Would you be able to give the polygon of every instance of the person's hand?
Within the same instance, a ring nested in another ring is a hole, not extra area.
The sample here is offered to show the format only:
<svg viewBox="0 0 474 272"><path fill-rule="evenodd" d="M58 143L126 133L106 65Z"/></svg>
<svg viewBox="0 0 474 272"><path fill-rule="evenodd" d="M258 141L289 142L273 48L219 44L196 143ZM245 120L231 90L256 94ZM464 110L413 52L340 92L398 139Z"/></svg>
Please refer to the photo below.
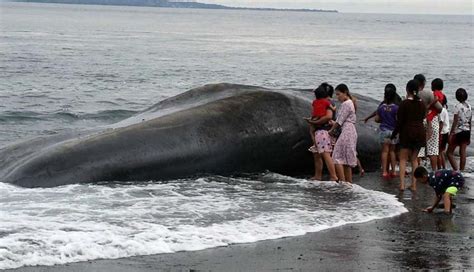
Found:
<svg viewBox="0 0 474 272"><path fill-rule="evenodd" d="M433 134L433 130L431 129L427 129L427 139L430 139Z"/></svg>
<svg viewBox="0 0 474 272"><path fill-rule="evenodd" d="M303 119L309 123L310 123L311 118L307 117L303 117Z"/></svg>
<svg viewBox="0 0 474 272"><path fill-rule="evenodd" d="M367 118L365 118L361 120L365 123L367 123L369 119Z"/></svg>
<svg viewBox="0 0 474 272"><path fill-rule="evenodd" d="M452 143L454 139L454 133L452 132L450 132L448 136L448 143Z"/></svg>
<svg viewBox="0 0 474 272"><path fill-rule="evenodd" d="M333 126L335 123L335 121L333 120L329 120L328 124L329 122L329 125Z"/></svg>
<svg viewBox="0 0 474 272"><path fill-rule="evenodd" d="M432 213L433 209L432 207L428 207L428 208L421 210L424 212L428 213Z"/></svg>

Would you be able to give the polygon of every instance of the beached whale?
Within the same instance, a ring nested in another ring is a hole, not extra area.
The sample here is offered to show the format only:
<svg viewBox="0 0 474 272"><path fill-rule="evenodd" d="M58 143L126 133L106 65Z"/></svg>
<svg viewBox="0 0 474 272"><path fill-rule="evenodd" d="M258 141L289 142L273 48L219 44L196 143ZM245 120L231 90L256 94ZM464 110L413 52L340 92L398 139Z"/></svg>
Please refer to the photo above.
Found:
<svg viewBox="0 0 474 272"><path fill-rule="evenodd" d="M194 89L160 102L139 114L110 126L83 131L75 131L49 136L44 136L0 148L0 181L26 187L48 187L76 183L107 181L132 181L173 179L204 174L229 175L243 173L259 172L267 170L290 175L301 175L312 171L312 155L306 150L311 144L307 123L301 118L311 113L312 91L295 89L277 90L259 87L227 84L213 84ZM380 151L375 125L357 124L359 137L358 146L359 157L367 170L378 169ZM365 116L378 107L374 99L358 96L358 117Z"/></svg>

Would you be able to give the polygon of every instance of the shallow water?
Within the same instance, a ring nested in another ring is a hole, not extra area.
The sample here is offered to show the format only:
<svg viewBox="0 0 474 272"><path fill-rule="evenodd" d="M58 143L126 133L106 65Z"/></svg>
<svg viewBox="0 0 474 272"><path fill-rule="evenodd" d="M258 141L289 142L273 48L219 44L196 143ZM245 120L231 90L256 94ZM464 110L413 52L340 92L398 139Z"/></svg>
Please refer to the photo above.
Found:
<svg viewBox="0 0 474 272"><path fill-rule="evenodd" d="M346 82L354 92L380 98L384 84L392 81L401 90L404 83L416 73L423 72L430 79L438 76L446 80L447 94L453 104L453 90L460 86L473 90L473 48L472 16L436 16L343 14L163 9L151 8L13 3L0 3L0 147L31 137L112 124L134 115L161 100L208 83L227 82L278 88L310 88L323 81L333 83ZM0 269L42 264L49 265L101 258L111 258L198 249L299 235L349 223L361 222L398 215L406 210L394 196L364 189L356 185L350 188L328 183L313 184L308 181L267 173L255 176L239 178L212 176L167 182L83 184L44 189L26 189L0 183Z"/></svg>
<svg viewBox="0 0 474 272"><path fill-rule="evenodd" d="M2 217L0 224L0 269L20 267L26 265L49 265L103 258L107 259L139 255L195 250L237 243L246 243L269 239L300 235L350 223L356 223L394 216L407 211L395 196L364 189L356 185L350 187L330 182L314 183L270 173L244 178L232 178L213 176L189 180L176 180L163 183L83 185L74 185L43 189L26 189L0 183L0 213Z"/></svg>

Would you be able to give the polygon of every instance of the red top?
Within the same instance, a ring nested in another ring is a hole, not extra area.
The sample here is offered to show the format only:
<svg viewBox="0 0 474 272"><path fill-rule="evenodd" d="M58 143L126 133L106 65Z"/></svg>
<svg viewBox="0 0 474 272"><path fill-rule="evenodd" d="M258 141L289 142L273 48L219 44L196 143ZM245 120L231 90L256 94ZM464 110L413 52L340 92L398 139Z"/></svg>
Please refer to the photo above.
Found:
<svg viewBox="0 0 474 272"><path fill-rule="evenodd" d="M427 119L430 121L432 121L434 117L436 117L438 114L435 107L433 106L429 108L429 112L427 116ZM440 104L441 103L445 100L445 95L439 90L435 90L437 91L433 91L434 96L436 97Z"/></svg>
<svg viewBox="0 0 474 272"><path fill-rule="evenodd" d="M312 117L318 117L320 118L325 116L328 108L329 108L331 104L328 99L324 98L322 99L317 99L313 101L312 106Z"/></svg>

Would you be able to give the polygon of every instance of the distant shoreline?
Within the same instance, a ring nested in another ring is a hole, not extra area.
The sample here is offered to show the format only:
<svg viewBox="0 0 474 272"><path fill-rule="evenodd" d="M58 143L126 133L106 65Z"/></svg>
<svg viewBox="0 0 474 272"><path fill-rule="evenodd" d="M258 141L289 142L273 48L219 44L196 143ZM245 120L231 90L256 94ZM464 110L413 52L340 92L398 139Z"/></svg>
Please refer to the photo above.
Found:
<svg viewBox="0 0 474 272"><path fill-rule="evenodd" d="M233 7L215 4L209 4L197 2L175 2L164 0L14 0L8 1L5 2L17 2L40 3L70 4L99 5L126 6L152 7L173 8L198 9L208 9L231 10L240 10L263 11L282 11L305 12L339 13L337 10L309 9L292 9L270 8L261 8L239 7Z"/></svg>

